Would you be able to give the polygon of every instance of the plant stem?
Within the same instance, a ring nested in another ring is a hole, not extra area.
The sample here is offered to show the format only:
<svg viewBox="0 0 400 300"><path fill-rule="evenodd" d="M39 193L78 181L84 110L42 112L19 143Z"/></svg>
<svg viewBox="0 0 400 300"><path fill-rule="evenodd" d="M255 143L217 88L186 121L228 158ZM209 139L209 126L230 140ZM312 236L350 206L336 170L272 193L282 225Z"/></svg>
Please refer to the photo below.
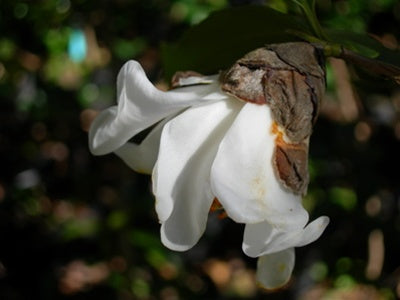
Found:
<svg viewBox="0 0 400 300"><path fill-rule="evenodd" d="M315 3L317 2L314 0L312 1L312 5L310 6L307 0L291 0L293 1L301 7L305 16L314 32L315 35L319 38L323 40L328 40L328 39L324 33L320 24L316 16Z"/></svg>

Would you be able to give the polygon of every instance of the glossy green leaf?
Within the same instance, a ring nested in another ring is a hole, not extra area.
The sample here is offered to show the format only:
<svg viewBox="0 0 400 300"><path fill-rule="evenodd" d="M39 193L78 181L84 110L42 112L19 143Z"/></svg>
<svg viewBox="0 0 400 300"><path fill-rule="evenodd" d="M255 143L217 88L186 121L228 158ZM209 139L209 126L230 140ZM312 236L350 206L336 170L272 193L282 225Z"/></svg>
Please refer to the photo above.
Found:
<svg viewBox="0 0 400 300"><path fill-rule="evenodd" d="M356 33L349 31L337 30L331 29L326 30L331 40L335 42L343 45L347 47L348 49L370 58L375 58L379 56L383 52L391 51L383 46L377 41L365 34Z"/></svg>
<svg viewBox="0 0 400 300"><path fill-rule="evenodd" d="M347 31L329 30L328 33L332 41L342 45L350 51L344 51L340 57L349 62L360 67L369 72L391 78L398 82L400 81L400 51L391 50L385 47L381 43L366 35L354 33Z"/></svg>
<svg viewBox="0 0 400 300"><path fill-rule="evenodd" d="M165 75L169 79L177 70L191 70L206 74L215 73L222 69L226 68L243 55L248 52L266 44L299 40L286 31L298 29L309 32L306 24L300 21L295 17L284 14L264 6L246 6L244 7L236 7L223 10L213 13L204 21L188 30L177 43L164 45L162 49L162 53L164 65Z"/></svg>
<svg viewBox="0 0 400 300"><path fill-rule="evenodd" d="M379 52L367 46L353 42L351 42L345 41L343 44L345 47L354 52L369 58L376 58L379 56Z"/></svg>

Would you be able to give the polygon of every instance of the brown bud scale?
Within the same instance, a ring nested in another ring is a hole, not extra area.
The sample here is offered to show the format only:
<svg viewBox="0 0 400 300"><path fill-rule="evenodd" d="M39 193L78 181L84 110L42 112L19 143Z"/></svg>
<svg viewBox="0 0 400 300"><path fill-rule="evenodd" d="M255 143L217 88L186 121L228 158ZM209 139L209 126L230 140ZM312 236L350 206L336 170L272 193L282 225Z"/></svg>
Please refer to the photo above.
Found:
<svg viewBox="0 0 400 300"><path fill-rule="evenodd" d="M320 101L325 90L325 72L317 49L309 43L296 42L292 43L276 44L257 49L247 54L236 62L232 67L220 75L221 89L227 93L243 101L264 105L268 105L271 109L273 119L283 132L284 137L277 137L273 161L275 172L284 186L296 194L305 194L309 180L308 173L308 141L319 110Z"/></svg>

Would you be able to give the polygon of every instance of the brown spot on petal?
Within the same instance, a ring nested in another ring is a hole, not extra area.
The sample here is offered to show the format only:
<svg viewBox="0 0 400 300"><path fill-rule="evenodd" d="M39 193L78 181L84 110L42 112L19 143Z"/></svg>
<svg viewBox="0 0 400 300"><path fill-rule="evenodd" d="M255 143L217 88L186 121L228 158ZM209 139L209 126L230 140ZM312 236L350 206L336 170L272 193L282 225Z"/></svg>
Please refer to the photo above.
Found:
<svg viewBox="0 0 400 300"><path fill-rule="evenodd" d="M308 167L308 146L306 143L292 144L288 144L282 141L277 138L273 161L277 175L283 185L294 193L302 195L306 194L307 188L309 182Z"/></svg>

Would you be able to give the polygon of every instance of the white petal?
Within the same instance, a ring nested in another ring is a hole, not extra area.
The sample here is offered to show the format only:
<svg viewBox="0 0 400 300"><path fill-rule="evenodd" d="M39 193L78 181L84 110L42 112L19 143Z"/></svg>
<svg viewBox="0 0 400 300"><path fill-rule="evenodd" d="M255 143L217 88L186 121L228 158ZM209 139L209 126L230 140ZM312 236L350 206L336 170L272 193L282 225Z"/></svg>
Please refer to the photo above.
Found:
<svg viewBox="0 0 400 300"><path fill-rule="evenodd" d="M244 252L251 257L256 257L281 251L285 249L307 245L319 238L329 222L329 217L322 216L310 223L305 228L291 229L290 231L286 231L275 228L266 222L255 224L247 224L245 228L243 243L242 247Z"/></svg>
<svg viewBox="0 0 400 300"><path fill-rule="evenodd" d="M302 237L296 245L296 247L299 247L307 245L313 242L319 238L329 223L329 217L325 216L321 216L306 226L302 233Z"/></svg>
<svg viewBox="0 0 400 300"><path fill-rule="evenodd" d="M151 174L158 156L160 140L162 129L165 124L169 119L159 123L146 137L143 141L139 144L128 142L113 152L118 156L131 168L137 172L147 174Z"/></svg>
<svg viewBox="0 0 400 300"><path fill-rule="evenodd" d="M176 115L172 115L158 123L145 138L140 144L128 142L113 152L118 156L130 167L137 172L142 173L151 174L155 165L159 151L159 147L162 130L165 124L172 119Z"/></svg>
<svg viewBox="0 0 400 300"><path fill-rule="evenodd" d="M219 91L218 82L216 81L208 85L201 85L181 88L167 92L163 92L155 88L147 78L144 71L138 62L134 61L129 61L122 68L118 76L117 83L117 95L118 107L110 107L98 115L92 124L89 133L89 145L93 154L100 155L111 152L125 144L129 139L144 129L148 127L171 114L191 105L204 101L226 98L226 95Z"/></svg>
<svg viewBox="0 0 400 300"><path fill-rule="evenodd" d="M272 254L262 256L258 259L257 266L257 271L256 275L257 281L263 288L268 289L275 289L284 286L289 280L291 276L294 266L295 262L295 255L294 250L295 249L291 248L286 250Z"/></svg>
<svg viewBox="0 0 400 300"><path fill-rule="evenodd" d="M215 195L220 201L230 217L237 222L246 223L255 223L267 221L277 227L286 229L303 227L306 223L308 215L301 204L301 198L282 188L275 175L272 165L275 137L272 133L272 122L270 108L266 105L247 103L243 108L221 143L211 171L211 179L212 189Z"/></svg>
<svg viewBox="0 0 400 300"><path fill-rule="evenodd" d="M267 222L260 222L262 223L250 224L246 224L244 234L243 242L242 246L243 252L247 255L251 257L257 257L265 255L283 250L273 246L274 243L276 246L276 240L280 241L284 236L285 231L278 230L271 225ZM297 232L299 230L294 230Z"/></svg>
<svg viewBox="0 0 400 300"><path fill-rule="evenodd" d="M209 84L211 83L216 79L212 77L202 76L189 76L191 77L181 78L179 80L179 86L183 86L199 84Z"/></svg>
<svg viewBox="0 0 400 300"><path fill-rule="evenodd" d="M243 243L242 248L245 254L251 257L257 257L274 253L297 246L297 245L302 238L303 228L296 229L292 229L289 231L285 231L275 228L267 222L261 222L263 223L251 224L247 224L245 228Z"/></svg>
<svg viewBox="0 0 400 300"><path fill-rule="evenodd" d="M239 101L228 100L215 102L208 104L190 108L169 122L165 125L162 134L158 159L153 175L153 191L156 197L156 210L162 224L161 231L162 242L170 249L181 251L189 249L196 243L203 233L205 228L209 210L214 197L211 191L209 180L211 165L217 151L218 145L239 111L242 105Z"/></svg>

